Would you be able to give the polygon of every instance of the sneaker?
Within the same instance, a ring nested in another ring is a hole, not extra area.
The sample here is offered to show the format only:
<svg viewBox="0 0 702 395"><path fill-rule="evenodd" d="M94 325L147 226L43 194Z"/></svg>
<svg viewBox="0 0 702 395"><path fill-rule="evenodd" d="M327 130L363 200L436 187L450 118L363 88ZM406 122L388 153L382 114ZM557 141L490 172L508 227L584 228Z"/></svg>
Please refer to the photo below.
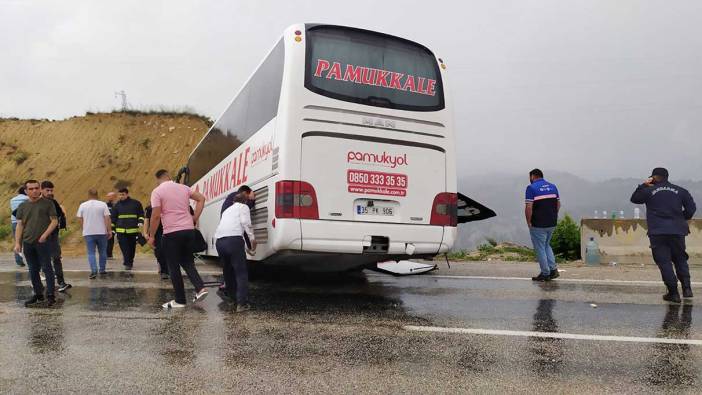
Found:
<svg viewBox="0 0 702 395"><path fill-rule="evenodd" d="M237 304L236 311L238 313L249 311L251 308L250 304L246 303L247 304Z"/></svg>
<svg viewBox="0 0 702 395"><path fill-rule="evenodd" d="M558 278L560 275L558 269L553 269L555 270L551 270L550 273L549 278L552 280Z"/></svg>
<svg viewBox="0 0 702 395"><path fill-rule="evenodd" d="M102 275L107 275L108 272L106 271L100 271L99 274Z"/></svg>
<svg viewBox="0 0 702 395"><path fill-rule="evenodd" d="M56 304L56 300L54 295L49 295L47 298L47 307L51 307L55 305Z"/></svg>
<svg viewBox="0 0 702 395"><path fill-rule="evenodd" d="M193 300L193 303L204 300L207 297L208 293L207 289L206 288L202 288L199 292L197 292Z"/></svg>
<svg viewBox="0 0 702 395"><path fill-rule="evenodd" d="M169 278L169 274L167 273L161 273L160 276L161 280L168 280Z"/></svg>
<svg viewBox="0 0 702 395"><path fill-rule="evenodd" d="M182 304L178 303L174 300L171 301L166 303L161 306L165 309L182 308L186 307L185 306L185 304Z"/></svg>
<svg viewBox="0 0 702 395"><path fill-rule="evenodd" d="M105 259L109 260L113 260L116 259L112 256L109 256Z"/></svg>
<svg viewBox="0 0 702 395"><path fill-rule="evenodd" d="M16 262L16 266L19 267L24 267L26 266L24 262Z"/></svg>
<svg viewBox="0 0 702 395"><path fill-rule="evenodd" d="M532 281L543 282L548 281L552 280L551 279L550 275L546 275L540 274L538 276L534 277L532 277Z"/></svg>
<svg viewBox="0 0 702 395"><path fill-rule="evenodd" d="M34 295L29 299L24 302L25 307L28 307L33 306L39 303L44 301L44 296L42 295Z"/></svg>
<svg viewBox="0 0 702 395"><path fill-rule="evenodd" d="M663 300L675 303L681 303L681 299L678 293L671 293L669 292L664 295L663 296Z"/></svg>
<svg viewBox="0 0 702 395"><path fill-rule="evenodd" d="M124 270L129 271L131 271L133 266L131 265L124 265Z"/></svg>
<svg viewBox="0 0 702 395"><path fill-rule="evenodd" d="M42 272L40 272L40 278L42 281L46 281L46 278L44 273Z"/></svg>
<svg viewBox="0 0 702 395"><path fill-rule="evenodd" d="M96 272L92 272L89 276L89 279L93 279L97 278L97 274Z"/></svg>
<svg viewBox="0 0 702 395"><path fill-rule="evenodd" d="M686 298L693 298L693 293L691 288L689 287L685 288L683 288L683 297Z"/></svg>
<svg viewBox="0 0 702 395"><path fill-rule="evenodd" d="M58 290L60 292L64 292L73 287L71 286L73 285L66 283L59 285Z"/></svg>

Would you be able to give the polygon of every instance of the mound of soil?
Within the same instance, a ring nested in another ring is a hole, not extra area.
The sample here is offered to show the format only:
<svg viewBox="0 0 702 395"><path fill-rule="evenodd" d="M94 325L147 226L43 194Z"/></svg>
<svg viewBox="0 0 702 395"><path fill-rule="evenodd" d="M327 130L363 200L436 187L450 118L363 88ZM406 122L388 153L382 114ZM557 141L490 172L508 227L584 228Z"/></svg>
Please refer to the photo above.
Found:
<svg viewBox="0 0 702 395"><path fill-rule="evenodd" d="M4 224L9 224L9 200L23 181L28 179L51 180L56 186L55 191L58 201L65 207L69 221L69 230L64 237L64 249L68 254L78 251L82 253L80 230L75 218L78 205L86 199L88 189L97 188L102 198L108 192L123 186L129 187L131 196L139 200L146 206L151 191L155 185L154 172L163 167L175 173L186 163L188 156L210 126L206 118L192 115L139 114L111 113L106 114L91 114L59 121L37 120L0 119L0 206L5 205L6 209L0 209L0 221Z"/></svg>

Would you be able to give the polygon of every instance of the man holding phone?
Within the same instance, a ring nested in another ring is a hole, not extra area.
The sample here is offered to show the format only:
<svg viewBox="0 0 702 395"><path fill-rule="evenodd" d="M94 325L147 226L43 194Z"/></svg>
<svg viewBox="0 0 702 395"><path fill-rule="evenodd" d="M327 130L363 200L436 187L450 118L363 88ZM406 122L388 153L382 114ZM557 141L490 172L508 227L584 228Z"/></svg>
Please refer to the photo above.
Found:
<svg viewBox="0 0 702 395"><path fill-rule="evenodd" d="M685 237L690 233L687 221L692 218L696 210L695 202L687 190L668 181L669 172L664 168L655 168L650 177L637 187L631 197L631 202L635 204L645 204L650 246L654 260L661 272L662 278L668 291L663 297L664 300L677 303L681 302L677 286L677 280L681 282L683 297L688 298L693 297L685 243Z"/></svg>

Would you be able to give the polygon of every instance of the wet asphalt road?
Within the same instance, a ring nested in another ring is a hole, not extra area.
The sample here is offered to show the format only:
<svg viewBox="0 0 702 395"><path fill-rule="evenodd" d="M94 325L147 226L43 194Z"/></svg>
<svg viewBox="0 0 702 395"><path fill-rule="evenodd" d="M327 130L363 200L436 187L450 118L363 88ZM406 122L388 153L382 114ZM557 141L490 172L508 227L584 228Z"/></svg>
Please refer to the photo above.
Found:
<svg viewBox="0 0 702 395"><path fill-rule="evenodd" d="M240 315L212 292L204 302L181 311L162 311L159 305L173 297L168 282L161 282L155 274L114 272L103 278L88 281L86 272L67 273L74 286L55 308L23 308L20 302L32 294L25 272L0 272L0 392L25 393L35 392L126 393L176 392L225 393L240 390L282 393L318 392L501 393L640 393L645 392L700 393L702 346L693 344L669 344L553 338L419 332L408 330L409 326L442 327L701 340L702 310L690 302L676 307L660 301L661 287L655 284L581 282L557 281L543 285L516 279L453 278L434 275L395 277L371 272L336 276L264 276L251 283L254 310Z"/></svg>

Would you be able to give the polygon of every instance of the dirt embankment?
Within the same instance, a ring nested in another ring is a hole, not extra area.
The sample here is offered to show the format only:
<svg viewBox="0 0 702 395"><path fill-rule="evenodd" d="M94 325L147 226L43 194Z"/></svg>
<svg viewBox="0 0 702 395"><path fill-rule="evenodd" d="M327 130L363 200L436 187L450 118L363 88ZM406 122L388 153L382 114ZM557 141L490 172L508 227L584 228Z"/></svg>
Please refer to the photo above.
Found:
<svg viewBox="0 0 702 395"><path fill-rule="evenodd" d="M79 204L86 199L88 189L97 188L101 196L122 186L127 186L132 197L141 201L146 206L150 192L155 185L154 172L162 167L175 172L185 163L190 152L210 126L206 118L190 115L139 114L111 113L107 114L91 114L59 121L0 119L0 208L0 219L3 224L9 223L9 199L14 196L19 186L25 179L50 180L56 185L55 192L58 200L66 209L70 224L68 233L64 238L64 245L72 252L80 241L80 232L74 217Z"/></svg>

